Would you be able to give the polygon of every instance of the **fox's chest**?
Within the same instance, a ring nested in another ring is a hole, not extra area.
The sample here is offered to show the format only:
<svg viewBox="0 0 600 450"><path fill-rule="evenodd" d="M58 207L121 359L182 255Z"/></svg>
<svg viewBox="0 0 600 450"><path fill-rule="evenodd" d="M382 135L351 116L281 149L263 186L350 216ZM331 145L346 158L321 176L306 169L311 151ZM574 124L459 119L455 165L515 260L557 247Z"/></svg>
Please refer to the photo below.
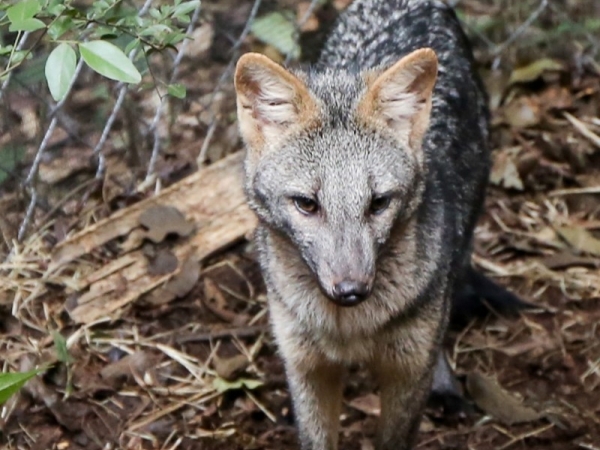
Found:
<svg viewBox="0 0 600 450"><path fill-rule="evenodd" d="M377 346L382 336L382 328L390 317L388 308L383 307L374 299L370 299L358 307L342 308L323 298L313 298L310 307L296 311L295 321L300 325L301 333L305 334L313 346L330 360L357 363L368 361L377 351Z"/></svg>
<svg viewBox="0 0 600 450"><path fill-rule="evenodd" d="M347 363L363 363L371 359L376 351L375 341L372 336L362 336L340 337L340 335L322 334L315 337L314 343L318 350L322 354L328 359L332 361Z"/></svg>

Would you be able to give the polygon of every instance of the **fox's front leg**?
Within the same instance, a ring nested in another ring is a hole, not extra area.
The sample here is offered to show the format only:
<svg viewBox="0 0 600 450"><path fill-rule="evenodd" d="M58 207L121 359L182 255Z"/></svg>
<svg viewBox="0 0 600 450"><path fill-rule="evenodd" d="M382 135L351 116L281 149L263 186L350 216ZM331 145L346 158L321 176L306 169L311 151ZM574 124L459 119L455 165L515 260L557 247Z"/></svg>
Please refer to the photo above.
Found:
<svg viewBox="0 0 600 450"><path fill-rule="evenodd" d="M294 410L302 450L337 450L338 445L339 421L342 398L343 379L343 366L323 360L316 360L312 357L307 358L302 349L296 348L286 355L286 351L282 349Z"/></svg>
<svg viewBox="0 0 600 450"><path fill-rule="evenodd" d="M293 405L296 424L298 430L301 450L337 450L339 421L342 399L344 366L326 359L317 348L310 335L298 322L297 318L286 309L281 302L274 299L270 304L271 323L275 339L284 362Z"/></svg>
<svg viewBox="0 0 600 450"><path fill-rule="evenodd" d="M416 348L411 345L407 346L403 344L391 345L382 352L375 365L380 383L381 413L376 446L376 450L408 450L412 449L417 436L422 413L427 400L434 370L434 361L428 348Z"/></svg>

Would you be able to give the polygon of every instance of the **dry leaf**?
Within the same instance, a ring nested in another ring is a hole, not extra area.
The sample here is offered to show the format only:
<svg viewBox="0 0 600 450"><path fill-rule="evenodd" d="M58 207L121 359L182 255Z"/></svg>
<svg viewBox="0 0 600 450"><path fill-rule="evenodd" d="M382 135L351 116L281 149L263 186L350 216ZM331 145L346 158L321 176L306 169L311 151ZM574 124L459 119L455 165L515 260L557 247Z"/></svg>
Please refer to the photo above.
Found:
<svg viewBox="0 0 600 450"><path fill-rule="evenodd" d="M542 264L543 264L550 269L555 270L559 270L575 266L596 268L600 267L600 262L595 258L589 257L585 257L574 255L570 252L561 252L541 259Z"/></svg>
<svg viewBox="0 0 600 450"><path fill-rule="evenodd" d="M521 147L513 147L497 153L490 175L490 183L510 189L523 190L524 186L519 174L515 160L519 151L521 150Z"/></svg>
<svg viewBox="0 0 600 450"><path fill-rule="evenodd" d="M261 380L257 380L241 378L235 381L228 381L218 377L213 380L213 387L218 391L216 392L222 393L231 390L245 389L252 390L256 389L264 384Z"/></svg>
<svg viewBox="0 0 600 450"><path fill-rule="evenodd" d="M143 351L138 351L128 355L117 361L103 367L100 373L101 377L109 383L114 385L122 379L130 377L133 374L142 374L152 367L156 365L158 361L158 357L147 352Z"/></svg>
<svg viewBox="0 0 600 450"><path fill-rule="evenodd" d="M551 85L540 94L540 102L542 106L546 111L551 110L561 110L571 108L573 107L573 97L570 91L566 88L555 85Z"/></svg>
<svg viewBox="0 0 600 450"><path fill-rule="evenodd" d="M567 247L559 239L555 230L549 226L545 226L538 231L531 234L532 238L538 242L550 247L560 249Z"/></svg>
<svg viewBox="0 0 600 450"><path fill-rule="evenodd" d="M334 6L337 11L341 11L347 8L351 2L353 0L334 0L333 3Z"/></svg>
<svg viewBox="0 0 600 450"><path fill-rule="evenodd" d="M181 298L190 292L194 287L199 279L200 271L200 263L194 258L190 256L182 263L181 270L163 286L156 289L146 296L145 301L153 305L160 305L168 303L177 298Z"/></svg>
<svg viewBox="0 0 600 450"><path fill-rule="evenodd" d="M483 76L486 90L488 93L490 109L494 111L501 105L507 85L508 79L508 74L507 74L501 70L493 70L491 71L484 71Z"/></svg>
<svg viewBox="0 0 600 450"><path fill-rule="evenodd" d="M187 294L196 284L199 278L200 272L200 263L194 257L190 257L184 261L180 271L176 276L167 283L165 289L173 293L176 297L181 297Z"/></svg>
<svg viewBox="0 0 600 450"><path fill-rule="evenodd" d="M178 263L177 257L167 248L160 248L150 255L146 254L148 258L148 274L152 276L159 275L163 275L171 273L177 269Z"/></svg>
<svg viewBox="0 0 600 450"><path fill-rule="evenodd" d="M220 377L226 380L230 381L234 380L248 367L249 363L248 359L245 355L239 354L229 358L219 358L218 356L214 356L213 363L215 370Z"/></svg>
<svg viewBox="0 0 600 450"><path fill-rule="evenodd" d="M538 101L530 97L519 97L506 106L503 111L505 120L510 126L517 128L525 128L534 126L540 123L542 112Z"/></svg>
<svg viewBox="0 0 600 450"><path fill-rule="evenodd" d="M296 17L297 23L302 23L301 32L308 32L315 31L319 29L319 21L317 17L314 13L314 11L310 14L306 20L304 20L308 11L311 7L311 2L304 1L297 4Z"/></svg>
<svg viewBox="0 0 600 450"><path fill-rule="evenodd" d="M374 450L375 447L374 446L370 439L364 438L360 441L360 450Z"/></svg>
<svg viewBox="0 0 600 450"><path fill-rule="evenodd" d="M371 393L360 397L358 397L349 402L349 406L368 415L374 416L378 417L381 412L381 407L380 400L379 396Z"/></svg>
<svg viewBox="0 0 600 450"><path fill-rule="evenodd" d="M173 233L183 237L187 236L193 231L194 227L193 223L187 221L184 215L176 207L161 205L157 205L149 208L140 214L139 219L139 223L147 229L146 237L156 243L163 241L167 235Z"/></svg>
<svg viewBox="0 0 600 450"><path fill-rule="evenodd" d="M516 398L511 394L505 390L494 380L477 372L472 372L467 375L466 386L467 390L475 402L477 406L485 412L507 425L534 421L544 417L544 413L540 413L532 408L525 406Z"/></svg>
<svg viewBox="0 0 600 450"><path fill-rule="evenodd" d="M224 321L239 325L246 323L249 318L244 314L237 314L231 311L227 307L228 303L224 295L218 285L214 281L209 278L204 278L204 299L203 303L205 307L217 317Z"/></svg>
<svg viewBox="0 0 600 450"><path fill-rule="evenodd" d="M190 37L194 44L185 46L185 56L193 59L197 59L204 53L209 50L212 44L215 32L213 24L207 21L203 23L193 31Z"/></svg>
<svg viewBox="0 0 600 450"><path fill-rule="evenodd" d="M556 230L563 239L573 248L578 251L596 256L600 256L600 240L594 237L590 232L583 228L579 227L570 227L560 227Z"/></svg>
<svg viewBox="0 0 600 450"><path fill-rule="evenodd" d="M45 160L40 164L39 171L39 176L41 181L50 184L54 184L59 182L78 172L88 169L92 169L93 165L93 153L92 149L86 148L68 147L61 150L60 154L56 155L56 157L50 160Z"/></svg>
<svg viewBox="0 0 600 450"><path fill-rule="evenodd" d="M513 71L509 80L509 84L533 82L545 73L543 72L552 71L559 71L564 70L563 64L558 61L548 58L542 58L523 67L516 69Z"/></svg>

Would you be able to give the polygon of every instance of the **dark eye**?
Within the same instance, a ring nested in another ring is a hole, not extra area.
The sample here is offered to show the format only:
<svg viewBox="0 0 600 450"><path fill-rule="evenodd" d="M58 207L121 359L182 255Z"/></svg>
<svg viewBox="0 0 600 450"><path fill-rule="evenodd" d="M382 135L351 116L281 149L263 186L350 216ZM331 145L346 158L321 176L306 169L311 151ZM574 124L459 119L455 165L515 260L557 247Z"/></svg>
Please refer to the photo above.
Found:
<svg viewBox="0 0 600 450"><path fill-rule="evenodd" d="M319 205L318 205L317 201L307 197L298 196L292 198L294 204L298 211L305 215L313 215L317 213L319 209Z"/></svg>
<svg viewBox="0 0 600 450"><path fill-rule="evenodd" d="M391 201L391 196L376 196L372 198L370 208L370 213L376 215L381 213L386 210L389 206Z"/></svg>

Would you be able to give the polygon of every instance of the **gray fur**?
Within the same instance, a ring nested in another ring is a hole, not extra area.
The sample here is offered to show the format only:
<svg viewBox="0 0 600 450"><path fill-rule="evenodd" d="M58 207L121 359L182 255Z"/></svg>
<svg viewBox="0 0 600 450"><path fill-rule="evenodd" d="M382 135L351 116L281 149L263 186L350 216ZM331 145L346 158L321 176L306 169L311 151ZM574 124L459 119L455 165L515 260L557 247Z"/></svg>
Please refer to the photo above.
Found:
<svg viewBox="0 0 600 450"><path fill-rule="evenodd" d="M344 366L356 362L368 364L381 382L382 414L377 450L407 450L413 445L448 319L448 300L468 264L474 224L482 204L489 165L486 98L474 70L469 47L453 11L441 2L432 0L357 0L347 9L333 31L316 66L306 73L296 73L316 100L321 121L318 126L309 127L267 144L257 161L247 164L246 190L250 206L261 220L256 238L269 298L272 327L286 365L303 450L336 450ZM365 73L387 68L412 51L424 47L433 48L439 60L438 81L435 88L430 123L420 150L409 149L388 134L366 127L356 119L355 110L365 92ZM330 301L334 284L343 277L371 279L374 285L370 297L353 308L341 308ZM318 198L323 213L318 217L300 217L289 198L299 195ZM379 216L367 214L373 195L393 193L390 207Z"/></svg>

